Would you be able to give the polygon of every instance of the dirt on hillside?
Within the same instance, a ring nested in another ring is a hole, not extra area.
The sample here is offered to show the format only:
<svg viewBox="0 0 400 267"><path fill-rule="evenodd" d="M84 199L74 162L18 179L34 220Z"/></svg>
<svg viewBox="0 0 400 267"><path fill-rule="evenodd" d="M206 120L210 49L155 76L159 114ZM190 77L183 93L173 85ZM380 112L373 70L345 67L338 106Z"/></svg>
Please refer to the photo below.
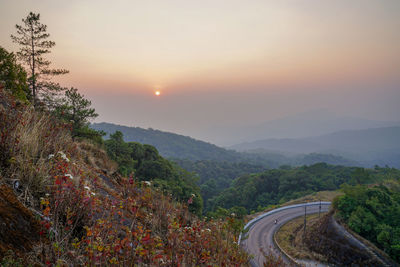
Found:
<svg viewBox="0 0 400 267"><path fill-rule="evenodd" d="M0 187L0 260L11 249L16 255L21 256L30 251L32 251L33 246L40 241L40 235L41 225L36 219L32 212L21 204L14 193L13 189L3 183Z"/></svg>
<svg viewBox="0 0 400 267"><path fill-rule="evenodd" d="M372 257L360 243L353 238L349 237L342 228L338 224L333 217L333 211L324 216L321 220L315 223L310 227L305 239L305 244L309 249L325 256L329 262L342 266L382 266L382 263L378 258Z"/></svg>

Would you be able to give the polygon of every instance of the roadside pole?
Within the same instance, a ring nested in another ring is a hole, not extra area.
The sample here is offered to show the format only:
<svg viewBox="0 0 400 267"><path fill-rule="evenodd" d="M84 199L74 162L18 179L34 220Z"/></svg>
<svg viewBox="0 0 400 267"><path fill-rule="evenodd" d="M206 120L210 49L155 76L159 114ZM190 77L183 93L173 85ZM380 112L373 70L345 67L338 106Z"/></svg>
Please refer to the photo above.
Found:
<svg viewBox="0 0 400 267"><path fill-rule="evenodd" d="M320 219L321 209L321 201L320 199L319 208L319 212L318 216Z"/></svg>
<svg viewBox="0 0 400 267"><path fill-rule="evenodd" d="M304 209L304 226L303 237L303 241L304 243L306 232L306 215L307 207L305 204Z"/></svg>

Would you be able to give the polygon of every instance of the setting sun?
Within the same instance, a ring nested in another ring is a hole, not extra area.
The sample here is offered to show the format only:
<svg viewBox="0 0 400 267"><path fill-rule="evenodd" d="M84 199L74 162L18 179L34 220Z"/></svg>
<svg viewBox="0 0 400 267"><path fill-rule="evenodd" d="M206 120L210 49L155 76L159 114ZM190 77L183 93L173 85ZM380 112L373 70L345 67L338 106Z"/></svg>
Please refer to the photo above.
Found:
<svg viewBox="0 0 400 267"><path fill-rule="evenodd" d="M155 95L158 96L160 96L161 93L158 89L156 92L155 90Z"/></svg>

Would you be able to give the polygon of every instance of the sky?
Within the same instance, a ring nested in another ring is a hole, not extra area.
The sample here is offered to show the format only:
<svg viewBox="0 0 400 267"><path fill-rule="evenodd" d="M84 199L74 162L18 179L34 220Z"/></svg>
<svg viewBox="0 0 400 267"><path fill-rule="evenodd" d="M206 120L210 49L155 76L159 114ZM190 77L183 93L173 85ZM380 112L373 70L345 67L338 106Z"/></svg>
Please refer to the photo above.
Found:
<svg viewBox="0 0 400 267"><path fill-rule="evenodd" d="M77 88L90 100L100 116L96 120L126 125L165 130L216 143L223 138L213 129L251 126L298 113L323 109L345 116L358 117L375 120L400 121L400 1L396 0L248 0L204 0L200 1L176 0L141 1L129 0L71 0L67 1L45 0L0 0L0 45L10 51L18 51L17 45L12 43L9 36L15 33L15 26L31 11L41 14L41 22L47 25L50 38L57 43L49 57L54 67L66 68L71 72L58 80L62 85ZM153 95L156 90L161 92L160 96Z"/></svg>

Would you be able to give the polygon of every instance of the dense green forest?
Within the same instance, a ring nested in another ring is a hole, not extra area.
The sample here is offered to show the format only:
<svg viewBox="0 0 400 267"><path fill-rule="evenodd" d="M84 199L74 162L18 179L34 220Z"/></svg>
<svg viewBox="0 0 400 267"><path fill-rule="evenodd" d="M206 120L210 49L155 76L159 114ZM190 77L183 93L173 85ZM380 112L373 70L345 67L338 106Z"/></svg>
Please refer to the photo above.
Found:
<svg viewBox="0 0 400 267"><path fill-rule="evenodd" d="M118 131L110 135L110 139L105 141L106 150L111 159L118 163L118 171L125 176L133 176L141 181L151 182L155 186L166 192L173 194L179 201L185 201L189 203L189 209L196 214L200 215L202 211L203 201L200 193L200 189L197 183L197 177L160 156L156 148L150 145L142 144L134 142L124 142L122 132Z"/></svg>
<svg viewBox="0 0 400 267"><path fill-rule="evenodd" d="M257 165L241 162L238 163L234 162L225 162L207 160L197 161L183 160L175 159L174 161L181 167L190 172L196 173L199 177L198 183L201 189L201 194L204 201L205 209L207 209L206 204L207 206L208 199L218 195L220 192L229 187L234 179L240 176L251 173L259 173L267 169L261 165Z"/></svg>
<svg viewBox="0 0 400 267"><path fill-rule="evenodd" d="M346 186L343 190L345 194L334 201L334 206L338 213L338 217L344 221L352 230L372 242L391 256L395 261L400 262L400 177L397 170L394 176L394 170L388 175L394 178L374 186ZM381 171L386 172L389 170L384 169Z"/></svg>
<svg viewBox="0 0 400 267"><path fill-rule="evenodd" d="M273 205L286 202L286 201L304 196L311 193L324 190L334 190L339 189L341 185L345 183L353 185L360 184L366 184L381 181L389 177L400 177L400 171L395 169L383 168L368 169L353 167L335 166L324 163L313 164L315 165L297 167L283 166L278 169L268 170L262 173L244 175L233 180L231 186L208 200L206 207L206 211L211 211L220 207L224 208L243 207L249 212L263 209L269 205Z"/></svg>
<svg viewBox="0 0 400 267"><path fill-rule="evenodd" d="M214 177L216 181L221 183L221 185L225 185L229 186L231 181L239 176L250 173L258 173L266 170L266 168L262 166L244 162L238 162L240 163L226 161L222 162L218 161L206 160L197 161L183 160L175 159L177 160L173 160L180 166L188 171L197 173L200 176L199 183L202 184L210 180L210 177Z"/></svg>

